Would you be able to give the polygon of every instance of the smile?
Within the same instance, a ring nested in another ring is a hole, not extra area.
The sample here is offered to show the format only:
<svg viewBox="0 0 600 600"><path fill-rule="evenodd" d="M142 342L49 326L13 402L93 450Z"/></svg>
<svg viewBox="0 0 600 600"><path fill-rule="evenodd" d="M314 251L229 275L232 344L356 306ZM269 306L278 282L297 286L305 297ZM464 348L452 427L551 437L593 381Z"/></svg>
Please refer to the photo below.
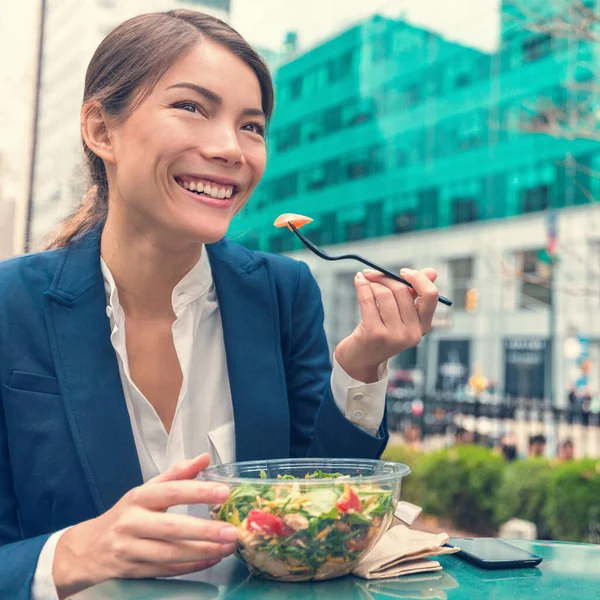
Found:
<svg viewBox="0 0 600 600"><path fill-rule="evenodd" d="M210 181L197 178L183 177L175 177L175 180L179 186L198 195L209 196L216 199L229 199L237 190L237 186L231 185L223 185Z"/></svg>

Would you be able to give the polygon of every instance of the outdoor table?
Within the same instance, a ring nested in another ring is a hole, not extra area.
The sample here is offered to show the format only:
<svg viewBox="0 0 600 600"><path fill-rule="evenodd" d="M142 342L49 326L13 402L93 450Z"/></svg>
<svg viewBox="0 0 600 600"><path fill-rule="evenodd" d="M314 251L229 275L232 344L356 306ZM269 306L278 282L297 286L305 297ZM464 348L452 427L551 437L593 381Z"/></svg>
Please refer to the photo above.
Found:
<svg viewBox="0 0 600 600"><path fill-rule="evenodd" d="M398 578L369 581L351 576L321 582L287 583L274 582L250 576L245 566L233 557L229 557L213 568L194 575L194 580L123 580L106 582L75 596L75 600L167 600L237 599L286 600L303 599L320 600L351 599L362 600L393 598L415 599L419 598L496 600L557 599L579 600L600 599L600 545L540 541L532 542L517 540L510 543L543 557L543 562L537 568L485 571L454 556L441 557L442 571Z"/></svg>

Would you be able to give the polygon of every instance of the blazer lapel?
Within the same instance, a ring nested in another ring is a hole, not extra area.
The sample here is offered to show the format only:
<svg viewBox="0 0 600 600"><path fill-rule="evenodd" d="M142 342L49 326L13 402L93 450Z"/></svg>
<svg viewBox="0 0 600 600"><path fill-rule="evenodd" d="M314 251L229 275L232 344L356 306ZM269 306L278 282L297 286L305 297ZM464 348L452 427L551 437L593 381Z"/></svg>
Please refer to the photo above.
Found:
<svg viewBox="0 0 600 600"><path fill-rule="evenodd" d="M224 241L207 246L222 319L228 370L234 413L236 436L236 460L246 460L287 457L289 453L290 439L289 411L280 341L279 320L274 283L265 260L256 258L241 247Z"/></svg>
<svg viewBox="0 0 600 600"><path fill-rule="evenodd" d="M110 340L110 323L106 313L106 299L100 263L100 231L96 229L64 252L63 262L58 268L50 289L45 294L45 307L47 328L61 394L69 420L76 449L98 513L102 513L113 505L129 490L143 481L123 392L116 355Z"/></svg>

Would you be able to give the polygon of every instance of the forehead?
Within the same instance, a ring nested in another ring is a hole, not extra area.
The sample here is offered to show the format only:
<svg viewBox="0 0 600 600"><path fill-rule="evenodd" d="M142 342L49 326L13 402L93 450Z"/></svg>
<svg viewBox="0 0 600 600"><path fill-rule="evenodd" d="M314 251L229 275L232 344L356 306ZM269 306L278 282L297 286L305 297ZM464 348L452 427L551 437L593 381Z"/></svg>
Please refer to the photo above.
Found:
<svg viewBox="0 0 600 600"><path fill-rule="evenodd" d="M160 93L173 84L184 82L197 84L214 92L221 96L225 105L241 105L245 108L252 107L261 108L262 102L261 90L257 76L250 66L227 49L220 45L208 40L201 40L172 65L158 82L154 91Z"/></svg>

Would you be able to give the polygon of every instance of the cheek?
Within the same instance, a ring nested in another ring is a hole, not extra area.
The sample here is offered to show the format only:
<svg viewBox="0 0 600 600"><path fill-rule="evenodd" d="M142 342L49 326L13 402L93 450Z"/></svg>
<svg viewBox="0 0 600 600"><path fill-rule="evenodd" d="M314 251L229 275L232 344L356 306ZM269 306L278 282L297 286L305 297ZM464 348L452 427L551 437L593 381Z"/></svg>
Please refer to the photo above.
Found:
<svg viewBox="0 0 600 600"><path fill-rule="evenodd" d="M258 183L264 173L266 165L266 148L261 148L252 149L249 153L246 154L246 159L251 167L253 171L254 177L254 184Z"/></svg>

